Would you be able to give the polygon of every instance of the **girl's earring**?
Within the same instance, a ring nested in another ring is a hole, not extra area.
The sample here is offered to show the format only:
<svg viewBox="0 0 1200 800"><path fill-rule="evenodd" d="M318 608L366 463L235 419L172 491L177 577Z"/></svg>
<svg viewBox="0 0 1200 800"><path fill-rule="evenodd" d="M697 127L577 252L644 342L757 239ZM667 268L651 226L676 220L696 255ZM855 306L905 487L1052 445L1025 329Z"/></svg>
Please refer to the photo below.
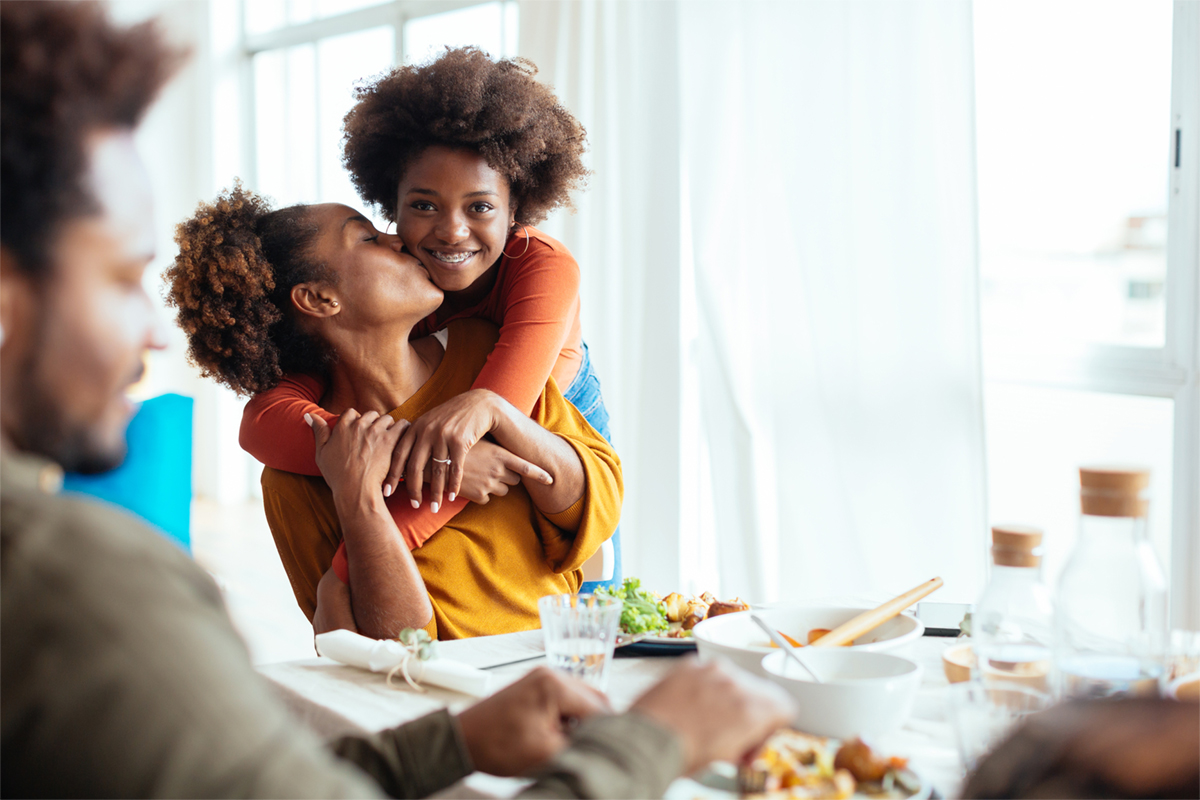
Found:
<svg viewBox="0 0 1200 800"><path fill-rule="evenodd" d="M525 235L525 246L521 253L517 255L511 255L506 252L506 249L502 250L503 255L511 259L519 259L525 255L529 248L529 243L530 239L527 228L522 224L521 228ZM512 228L515 236L516 223L514 222Z"/></svg>
<svg viewBox="0 0 1200 800"><path fill-rule="evenodd" d="M332 300L331 302L331 306L335 308L339 306L339 302L336 300Z"/></svg>

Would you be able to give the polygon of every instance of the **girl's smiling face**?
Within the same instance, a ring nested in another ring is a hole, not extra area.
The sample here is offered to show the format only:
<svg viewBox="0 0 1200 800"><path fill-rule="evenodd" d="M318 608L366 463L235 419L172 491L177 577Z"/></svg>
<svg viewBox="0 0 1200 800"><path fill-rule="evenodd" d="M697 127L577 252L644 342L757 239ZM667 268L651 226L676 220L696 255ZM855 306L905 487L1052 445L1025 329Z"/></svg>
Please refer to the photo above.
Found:
<svg viewBox="0 0 1200 800"><path fill-rule="evenodd" d="M472 288L484 291L502 254L515 215L507 180L490 166L483 157L473 151L436 145L429 147L405 169L398 187L397 233L408 251L417 257L429 272L434 282L446 292L459 292Z"/></svg>

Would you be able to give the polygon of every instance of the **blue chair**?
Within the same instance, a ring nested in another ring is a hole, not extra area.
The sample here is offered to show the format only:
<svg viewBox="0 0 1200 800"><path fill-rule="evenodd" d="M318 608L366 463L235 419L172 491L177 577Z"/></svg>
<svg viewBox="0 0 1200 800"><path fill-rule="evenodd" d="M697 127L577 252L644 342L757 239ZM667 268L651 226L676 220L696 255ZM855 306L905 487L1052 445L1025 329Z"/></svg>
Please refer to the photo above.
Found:
<svg viewBox="0 0 1200 800"><path fill-rule="evenodd" d="M176 394L166 394L143 401L127 429L128 454L121 465L107 472L89 475L69 473L64 478L64 490L86 494L122 507L141 517L186 551L190 552L190 508L192 496L192 439L193 399Z"/></svg>

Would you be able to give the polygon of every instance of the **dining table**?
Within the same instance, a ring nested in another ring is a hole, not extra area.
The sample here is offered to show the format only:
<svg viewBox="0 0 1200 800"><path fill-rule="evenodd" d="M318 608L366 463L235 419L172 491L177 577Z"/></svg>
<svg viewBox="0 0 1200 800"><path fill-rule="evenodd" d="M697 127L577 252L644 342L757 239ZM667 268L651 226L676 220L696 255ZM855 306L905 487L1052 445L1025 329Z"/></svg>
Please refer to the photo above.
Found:
<svg viewBox="0 0 1200 800"><path fill-rule="evenodd" d="M345 735L372 733L405 723L444 707L456 714L479 698L430 686L412 688L399 678L388 682L387 676L315 656L307 659L258 666L260 672L298 720L327 740ZM869 742L882 753L909 758L910 768L922 779L921 796L956 797L965 776L947 711L949 684L942 671L941 654L954 640L946 638L926 636L909 643L902 654L921 665L922 679L911 714L901 729L873 737ZM491 673L490 692L516 681L536 667L547 663L541 629L437 643L439 658L454 659ZM625 655L620 648L609 665L607 695L617 713L629 708L644 691L668 674L679 662L677 655ZM678 779L668 788L667 798L727 798L736 796L733 765L715 765L699 774ZM515 794L528 782L476 773L435 795L439 797L506 797Z"/></svg>

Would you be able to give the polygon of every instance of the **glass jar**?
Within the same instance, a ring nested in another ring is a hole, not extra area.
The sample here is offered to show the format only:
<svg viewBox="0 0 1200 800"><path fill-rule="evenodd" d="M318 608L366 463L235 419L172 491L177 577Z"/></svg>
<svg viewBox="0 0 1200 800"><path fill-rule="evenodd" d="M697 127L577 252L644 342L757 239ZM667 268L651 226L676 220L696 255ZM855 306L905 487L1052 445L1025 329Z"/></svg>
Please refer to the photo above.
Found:
<svg viewBox="0 0 1200 800"><path fill-rule="evenodd" d="M1079 537L1060 576L1057 587L1054 656L1056 689L1063 697L1156 696L1162 691L1163 665L1167 633L1167 589L1163 572L1149 542L1147 526L1149 471L1141 469L1080 467L1081 505Z"/></svg>
<svg viewBox="0 0 1200 800"><path fill-rule="evenodd" d="M992 571L985 589L976 605L972 618L972 637L976 665L971 677L978 679L1013 681L1043 691L1048 690L1053 634L1053 608L1051 594L1041 578L1042 530L1017 524L992 527Z"/></svg>

